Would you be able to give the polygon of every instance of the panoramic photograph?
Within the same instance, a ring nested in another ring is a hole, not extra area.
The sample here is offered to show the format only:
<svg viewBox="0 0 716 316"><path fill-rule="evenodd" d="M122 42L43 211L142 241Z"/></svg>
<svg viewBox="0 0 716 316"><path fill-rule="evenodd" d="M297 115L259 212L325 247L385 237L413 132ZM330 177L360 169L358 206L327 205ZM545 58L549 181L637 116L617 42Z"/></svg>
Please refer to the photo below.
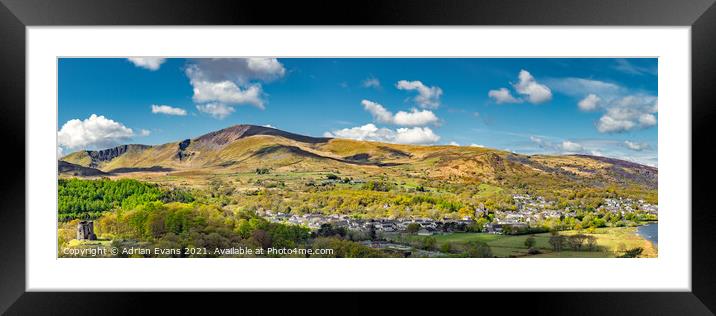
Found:
<svg viewBox="0 0 716 316"><path fill-rule="evenodd" d="M57 258L658 258L658 58L295 58L289 57L193 58L132 57L126 58L58 58L57 112Z"/></svg>

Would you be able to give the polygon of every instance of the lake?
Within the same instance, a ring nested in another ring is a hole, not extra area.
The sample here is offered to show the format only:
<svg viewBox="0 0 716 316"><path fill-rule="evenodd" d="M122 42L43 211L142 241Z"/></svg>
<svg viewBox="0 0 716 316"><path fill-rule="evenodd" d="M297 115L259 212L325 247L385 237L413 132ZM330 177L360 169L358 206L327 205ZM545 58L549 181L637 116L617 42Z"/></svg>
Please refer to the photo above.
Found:
<svg viewBox="0 0 716 316"><path fill-rule="evenodd" d="M641 236L654 243L655 245L658 244L658 223L652 223L647 225L639 226L637 228L637 233Z"/></svg>

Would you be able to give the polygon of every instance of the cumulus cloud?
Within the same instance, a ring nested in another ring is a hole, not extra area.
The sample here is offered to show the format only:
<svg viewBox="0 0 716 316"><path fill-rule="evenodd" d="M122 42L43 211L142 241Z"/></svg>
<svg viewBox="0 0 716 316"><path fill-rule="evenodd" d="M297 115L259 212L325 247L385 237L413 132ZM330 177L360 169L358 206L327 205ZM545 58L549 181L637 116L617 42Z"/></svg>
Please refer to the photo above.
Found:
<svg viewBox="0 0 716 316"><path fill-rule="evenodd" d="M88 118L83 120L77 119L73 119L66 122L57 133L58 140L58 144L65 148L78 149L101 148L111 147L130 140L134 135L134 131L120 123L100 115L93 114Z"/></svg>
<svg viewBox="0 0 716 316"><path fill-rule="evenodd" d="M193 100L198 103L215 101L228 104L250 104L262 109L264 108L264 104L262 86L258 83L249 85L244 88L239 87L237 84L231 81L225 81L215 82L202 80L199 76L194 76L192 70L186 70L191 79L190 82L193 87Z"/></svg>
<svg viewBox="0 0 716 316"><path fill-rule="evenodd" d="M552 93L550 88L543 84L537 82L533 76L529 72L525 70L521 70L518 76L519 82L513 85L513 86L517 92L522 95L526 98L528 102L535 104L542 103L548 101L552 98Z"/></svg>
<svg viewBox="0 0 716 316"><path fill-rule="evenodd" d="M393 123L393 114L380 104L369 100L362 100L361 103L366 111L368 111L373 117L375 121L382 123Z"/></svg>
<svg viewBox="0 0 716 316"><path fill-rule="evenodd" d="M412 109L411 112L407 112L401 111L397 112L394 117L394 122L396 125L409 126L422 126L437 123L438 119L436 115L431 111L427 110L422 110Z"/></svg>
<svg viewBox="0 0 716 316"><path fill-rule="evenodd" d="M460 144L454 141L452 141L448 144L451 146L460 146Z"/></svg>
<svg viewBox="0 0 716 316"><path fill-rule="evenodd" d="M496 103L500 104L505 103L519 103L523 101L521 99L515 98L507 88L501 88L497 90L491 90L488 92L488 96L493 99Z"/></svg>
<svg viewBox="0 0 716 316"><path fill-rule="evenodd" d="M285 67L276 58L205 58L192 60L192 64L186 70L192 72L194 77L199 77L203 80L213 82L231 81L239 85L244 85L253 81L270 82L283 77L286 73Z"/></svg>
<svg viewBox="0 0 716 316"><path fill-rule="evenodd" d="M151 109L152 113L157 114L162 114L178 116L183 116L187 115L187 111L183 109L169 106L167 105L160 105L152 104Z"/></svg>
<svg viewBox="0 0 716 316"><path fill-rule="evenodd" d="M256 106L261 109L265 108L264 92L260 82L270 82L283 77L286 73L284 66L276 58L218 58L216 59L196 59L186 68L185 72L193 88L193 100L197 103L207 103L200 107L209 110L228 110L229 115L234 110L233 106L245 104ZM223 114L215 117L223 118Z"/></svg>
<svg viewBox="0 0 716 316"><path fill-rule="evenodd" d="M150 130L142 129L140 131L140 136L144 136L145 137L150 135L151 133L151 131Z"/></svg>
<svg viewBox="0 0 716 316"><path fill-rule="evenodd" d="M657 103L657 97L649 94L625 88L616 84L602 81L578 78L565 78L548 81L555 90L570 96L581 98L577 105L580 110L587 111L597 111L602 112L602 116L595 123L597 130L602 133L621 133L639 129L645 129L656 125L658 108Z"/></svg>
<svg viewBox="0 0 716 316"><path fill-rule="evenodd" d="M602 99L594 94L590 94L585 97L585 98L578 102L578 106L580 110L585 111L594 111L597 107L599 103Z"/></svg>
<svg viewBox="0 0 716 316"><path fill-rule="evenodd" d="M638 129L642 129L651 127L657 125L657 119L655 114L658 112L657 98L653 96L643 95L630 95L615 99L604 105L605 112L596 123L597 130L602 133L620 133Z"/></svg>
<svg viewBox="0 0 716 316"><path fill-rule="evenodd" d="M422 126L437 123L439 118L432 112L433 111L412 109L411 112L399 111L395 115L380 104L369 100L362 100L361 103L366 111L368 111L373 117L376 122L390 124L405 126Z"/></svg>
<svg viewBox="0 0 716 316"><path fill-rule="evenodd" d="M639 143L626 140L624 143L627 148L634 151L642 151L648 149L650 149L650 145L647 143Z"/></svg>
<svg viewBox="0 0 716 316"><path fill-rule="evenodd" d="M420 81L413 81L401 80L396 83L396 88L400 90L417 91L418 95L413 99L420 107L430 109L437 109L440 105L440 98L443 93L442 88L435 86L429 87L424 84Z"/></svg>
<svg viewBox="0 0 716 316"><path fill-rule="evenodd" d="M401 144L431 144L436 142L441 138L433 132L430 128L426 127L414 127L412 128L399 128L396 130L395 137L393 142Z"/></svg>
<svg viewBox="0 0 716 316"><path fill-rule="evenodd" d="M400 128L394 130L386 128L379 128L370 122L369 124L357 127L342 129L324 133L324 136L329 137L346 138L360 140L376 141L383 142L403 144L433 144L441 138L433 132L430 128L426 127Z"/></svg>
<svg viewBox="0 0 716 316"><path fill-rule="evenodd" d="M374 88L378 89L382 87L381 86L380 80L374 77L371 77L364 80L363 79L362 85L363 87L368 88Z"/></svg>
<svg viewBox="0 0 716 316"><path fill-rule="evenodd" d="M234 107L232 106L221 103L207 103L205 104L200 104L196 105L197 110L204 113L208 114L217 119L223 119L225 118L235 111Z"/></svg>
<svg viewBox="0 0 716 316"><path fill-rule="evenodd" d="M469 145L471 146L470 147L484 148L486 146L482 145L473 143Z"/></svg>
<svg viewBox="0 0 716 316"><path fill-rule="evenodd" d="M584 150L583 146L578 143L566 140L560 144L562 151L569 153L574 153L581 152Z"/></svg>
<svg viewBox="0 0 716 316"><path fill-rule="evenodd" d="M144 68L149 70L154 71L158 70L162 64L166 61L166 58L148 57L133 57L127 59L138 67Z"/></svg>
<svg viewBox="0 0 716 316"><path fill-rule="evenodd" d="M518 76L519 82L512 84L513 89L522 97L514 97L508 88L502 88L488 91L488 96L498 104L505 103L519 103L523 102L523 97L528 103L537 104L551 100L552 96L551 88L539 82L527 71L523 69L519 72Z"/></svg>

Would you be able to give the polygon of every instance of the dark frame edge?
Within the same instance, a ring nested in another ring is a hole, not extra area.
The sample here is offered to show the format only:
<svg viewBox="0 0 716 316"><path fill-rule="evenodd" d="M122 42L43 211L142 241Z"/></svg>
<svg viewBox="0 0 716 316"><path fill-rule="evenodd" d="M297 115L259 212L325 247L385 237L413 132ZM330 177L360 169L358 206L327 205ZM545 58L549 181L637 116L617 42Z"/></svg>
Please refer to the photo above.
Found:
<svg viewBox="0 0 716 316"><path fill-rule="evenodd" d="M3 151L16 153L7 160L17 168L9 168L5 177L5 181L0 181L0 190L2 197L0 201L0 226L3 230L0 234L0 260L2 264L0 270L2 282L0 282L0 311L4 311L25 292L25 47L25 25L4 5L0 3L0 37L2 44L0 51L0 73L5 74L0 77L0 103L4 106L0 117L0 132L3 137Z"/></svg>
<svg viewBox="0 0 716 316"><path fill-rule="evenodd" d="M0 49L0 71L5 74L0 80L0 100L5 106L1 117L0 131L5 135L4 150L20 154L12 155L14 165L23 168L11 168L5 175L7 180L0 183L3 198L0 202L0 259L2 263L0 289L0 312L21 313L43 308L47 312L52 312L56 308L81 308L81 304L69 302L65 298L91 297L101 304L119 303L110 297L116 295L120 296L120 301L131 305L156 299L159 295L144 293L25 293L25 286L25 161L25 24L62 25L62 21L54 20L43 14L39 19L27 16L27 11L17 16L4 3L0 3L0 38L2 42ZM716 103L716 89L711 88L716 79L716 44L713 40L716 33L716 7L712 1L702 13L691 17L692 29L692 166L707 166L716 149L696 145L709 143L710 126L716 113L712 105ZM619 298L645 304L656 304L649 308L630 312L640 314L674 312L680 311L686 315L698 314L711 315L716 309L716 279L711 271L716 262L712 254L692 255L692 277L692 292L666 293L543 293L539 295L555 297L559 295L570 296L581 301L588 299L605 302ZM705 167L703 171L692 175L692 233L692 249L710 249L714 234L713 230L708 228L716 224L716 215L709 211L708 186L699 188L695 184L704 183L716 177L716 172ZM211 294L211 298L228 298L231 294ZM489 294L489 298L506 297L501 294ZM64 12L65 17L79 14ZM135 306L128 306L126 310L137 310ZM390 16L381 16L380 20L388 20ZM113 20L106 24L120 24ZM671 303L661 309L656 307ZM684 307L675 311L674 306ZM37 0L29 2L37 6ZM187 298L189 294L177 294ZM465 24L464 19L456 24ZM165 298L161 302L174 300ZM90 24L86 21L77 25ZM609 308L598 311L608 312ZM236 17L246 23L245 19Z"/></svg>
<svg viewBox="0 0 716 316"><path fill-rule="evenodd" d="M713 249L714 231L710 228L716 224L716 215L712 210L710 184L716 175L714 168L709 168L710 161L716 151L712 146L707 146L714 141L710 136L714 133L711 127L716 116L716 111L713 106L716 102L716 92L713 87L716 77L716 9L716 4L712 4L691 26L691 52L692 64L691 68L692 100L691 112L692 124L692 162L691 166L692 188L692 268L691 272L692 280L692 293L702 301L712 312L716 310L716 277L713 272L713 268L716 264L716 256L712 253L708 253L707 249ZM704 252L696 255L697 250ZM695 174L693 170L700 170Z"/></svg>

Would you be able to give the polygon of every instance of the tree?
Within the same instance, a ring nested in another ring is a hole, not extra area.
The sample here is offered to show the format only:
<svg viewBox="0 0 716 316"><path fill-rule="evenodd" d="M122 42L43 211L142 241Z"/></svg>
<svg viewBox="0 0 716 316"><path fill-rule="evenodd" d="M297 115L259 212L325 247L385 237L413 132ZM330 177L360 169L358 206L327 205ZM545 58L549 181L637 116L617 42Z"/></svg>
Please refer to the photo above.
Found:
<svg viewBox="0 0 716 316"><path fill-rule="evenodd" d="M411 223L407 225L406 230L409 234L413 234L417 233L420 229L421 226L417 223Z"/></svg>
<svg viewBox="0 0 716 316"><path fill-rule="evenodd" d="M586 241L587 243L587 247L589 251L596 251L597 249L597 238L593 236L587 236Z"/></svg>
<svg viewBox="0 0 716 316"><path fill-rule="evenodd" d="M368 234L370 240L375 240L377 238L376 234L376 230L374 225L372 224L370 224L368 228L369 231Z"/></svg>
<svg viewBox="0 0 716 316"><path fill-rule="evenodd" d="M271 247L272 243L271 241L271 237L266 231L261 229L256 229L252 234L252 239L256 241L262 248L267 248Z"/></svg>
<svg viewBox="0 0 716 316"><path fill-rule="evenodd" d="M489 258L493 256L491 249L486 243L478 241L469 241L466 248L466 253L468 257L479 258Z"/></svg>
<svg viewBox="0 0 716 316"><path fill-rule="evenodd" d="M564 246L565 240L564 236L559 235L558 233L553 231L551 236L549 240L550 245L552 246L553 250L558 252L562 250L563 246Z"/></svg>
<svg viewBox="0 0 716 316"><path fill-rule="evenodd" d="M530 237L526 238L524 243L526 247L531 248L535 246L536 242L536 240L534 236L528 236Z"/></svg>
<svg viewBox="0 0 716 316"><path fill-rule="evenodd" d="M422 239L422 248L426 250L434 250L437 243L436 237L428 236Z"/></svg>
<svg viewBox="0 0 716 316"><path fill-rule="evenodd" d="M322 237L333 237L331 236L345 237L347 233L345 228L343 227L335 227L330 223L322 223L316 233L316 235Z"/></svg>
<svg viewBox="0 0 716 316"><path fill-rule="evenodd" d="M581 250L584 242L587 238L587 235L581 234L574 234L576 235L569 236L566 241L567 245L574 250L577 251Z"/></svg>

